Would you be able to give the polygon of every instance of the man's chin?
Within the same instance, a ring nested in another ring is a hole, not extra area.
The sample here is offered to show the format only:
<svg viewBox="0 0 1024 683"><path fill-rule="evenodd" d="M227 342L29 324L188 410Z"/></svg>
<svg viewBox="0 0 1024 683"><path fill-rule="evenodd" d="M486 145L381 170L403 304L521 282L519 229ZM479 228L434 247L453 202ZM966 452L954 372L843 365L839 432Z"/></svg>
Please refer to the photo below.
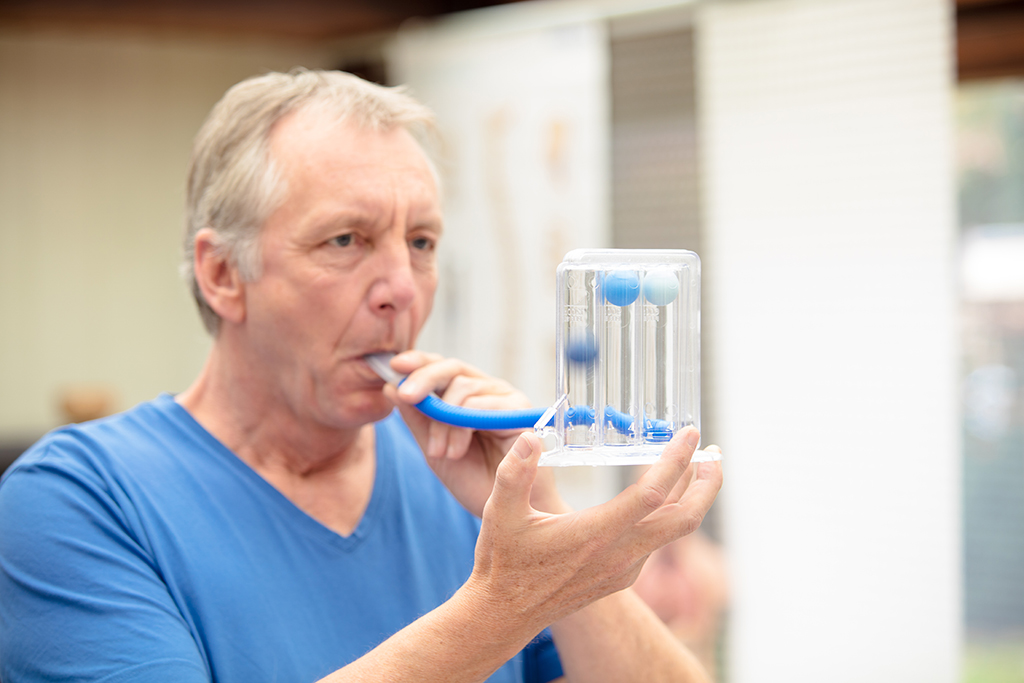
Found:
<svg viewBox="0 0 1024 683"><path fill-rule="evenodd" d="M384 396L381 391L363 393L354 401L347 401L348 405L342 406L343 421L353 426L360 426L380 421L387 417L394 409L394 404Z"/></svg>

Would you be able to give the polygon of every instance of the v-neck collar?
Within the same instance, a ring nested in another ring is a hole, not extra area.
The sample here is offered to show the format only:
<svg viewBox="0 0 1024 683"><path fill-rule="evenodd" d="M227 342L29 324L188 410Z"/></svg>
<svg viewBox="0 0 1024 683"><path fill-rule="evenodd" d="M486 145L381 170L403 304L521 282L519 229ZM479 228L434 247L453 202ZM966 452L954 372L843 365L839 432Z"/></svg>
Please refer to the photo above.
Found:
<svg viewBox="0 0 1024 683"><path fill-rule="evenodd" d="M182 406L169 394L163 394L159 397L168 403L168 409L177 416L183 427L205 442L212 451L222 456L227 466L235 470L247 484L273 501L292 526L308 536L342 550L351 551L367 538L379 520L395 485L395 462L394 445L387 429L383 429L380 422L375 424L375 442L374 447L375 467L373 488L369 502L353 532L345 537L321 523L300 508L207 430Z"/></svg>

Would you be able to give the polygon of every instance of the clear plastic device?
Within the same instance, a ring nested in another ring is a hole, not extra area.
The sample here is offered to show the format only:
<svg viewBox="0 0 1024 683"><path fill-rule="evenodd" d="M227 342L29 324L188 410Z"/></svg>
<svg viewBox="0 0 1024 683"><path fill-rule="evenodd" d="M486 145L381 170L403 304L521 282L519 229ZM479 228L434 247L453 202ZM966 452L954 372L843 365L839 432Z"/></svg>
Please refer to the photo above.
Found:
<svg viewBox="0 0 1024 683"><path fill-rule="evenodd" d="M547 466L652 464L675 434L689 426L700 427L700 260L695 253L683 250L629 250L601 249L570 251L557 270L556 375L559 399L549 408L518 410L480 410L451 405L430 394L416 407L434 420L471 429L523 429L533 426L545 447L539 464ZM394 353L373 353L363 358L383 380L398 385L405 378L389 366ZM690 462L720 461L720 453L697 449Z"/></svg>
<svg viewBox="0 0 1024 683"><path fill-rule="evenodd" d="M655 463L671 436L688 426L700 427L700 260L694 252L683 250L582 249L569 252L557 269L556 336L556 392L561 398L536 422L535 429L545 445L540 465L614 465Z"/></svg>

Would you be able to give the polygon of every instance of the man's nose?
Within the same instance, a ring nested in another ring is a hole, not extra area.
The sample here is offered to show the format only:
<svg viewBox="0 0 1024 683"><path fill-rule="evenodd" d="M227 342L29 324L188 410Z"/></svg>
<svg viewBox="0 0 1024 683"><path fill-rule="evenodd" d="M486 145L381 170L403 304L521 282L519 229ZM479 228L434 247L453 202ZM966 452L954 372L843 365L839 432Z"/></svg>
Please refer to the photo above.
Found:
<svg viewBox="0 0 1024 683"><path fill-rule="evenodd" d="M408 309L414 301L416 294L416 288L408 245L403 240L396 244L391 243L379 245L375 254L377 276L369 292L369 304L374 313L387 317Z"/></svg>

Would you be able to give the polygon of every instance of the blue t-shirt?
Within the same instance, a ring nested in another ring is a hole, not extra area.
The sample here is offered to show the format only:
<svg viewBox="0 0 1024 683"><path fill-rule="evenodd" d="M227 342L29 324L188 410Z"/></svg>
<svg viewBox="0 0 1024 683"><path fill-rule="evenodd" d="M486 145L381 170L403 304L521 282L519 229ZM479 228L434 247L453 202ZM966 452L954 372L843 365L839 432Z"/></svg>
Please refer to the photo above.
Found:
<svg viewBox="0 0 1024 683"><path fill-rule="evenodd" d="M369 505L353 534L343 537L309 517L199 425L169 394L120 415L52 432L18 460L0 481L0 677L6 683L40 681L313 682L363 655L397 631L448 599L469 577L480 522L461 507L426 466L417 445L397 413L376 425L376 477ZM542 636L492 676L493 683L547 681L562 674L550 637Z"/></svg>

